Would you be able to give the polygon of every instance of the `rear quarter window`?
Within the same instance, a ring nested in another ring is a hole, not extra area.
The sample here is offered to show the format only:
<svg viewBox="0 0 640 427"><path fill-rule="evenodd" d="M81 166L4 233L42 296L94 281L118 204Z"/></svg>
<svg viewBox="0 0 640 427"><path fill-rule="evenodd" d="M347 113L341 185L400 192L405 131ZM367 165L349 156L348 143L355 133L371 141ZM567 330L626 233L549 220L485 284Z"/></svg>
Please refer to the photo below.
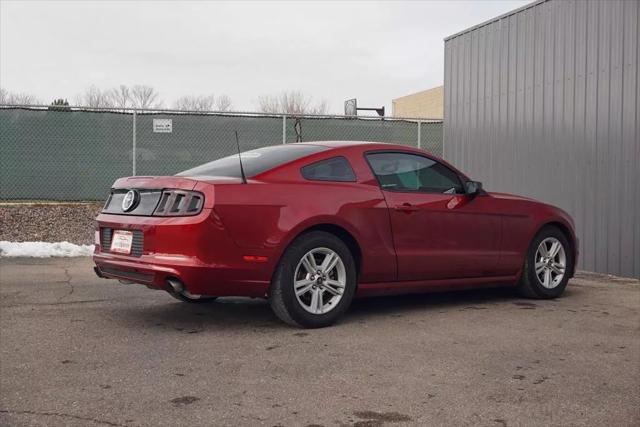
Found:
<svg viewBox="0 0 640 427"><path fill-rule="evenodd" d="M308 180L323 181L352 182L356 182L356 176L350 164L346 158L341 156L323 160L322 160L303 167L301 169L301 173L304 178Z"/></svg>

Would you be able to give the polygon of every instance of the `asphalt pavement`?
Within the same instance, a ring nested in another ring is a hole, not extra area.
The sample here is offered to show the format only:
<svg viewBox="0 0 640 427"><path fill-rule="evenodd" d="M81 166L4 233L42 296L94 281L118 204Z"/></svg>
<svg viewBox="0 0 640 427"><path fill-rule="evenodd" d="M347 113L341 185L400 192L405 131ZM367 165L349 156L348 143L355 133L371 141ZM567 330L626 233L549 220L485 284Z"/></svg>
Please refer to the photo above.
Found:
<svg viewBox="0 0 640 427"><path fill-rule="evenodd" d="M504 289L357 300L341 323L321 330L296 329L278 322L265 301L229 297L207 305L192 305L176 301L163 292L95 277L89 259L0 259L0 426L219 426L385 426L430 425L508 426L523 425L640 426L640 282L585 273L572 280L563 298L550 301L525 300Z"/></svg>

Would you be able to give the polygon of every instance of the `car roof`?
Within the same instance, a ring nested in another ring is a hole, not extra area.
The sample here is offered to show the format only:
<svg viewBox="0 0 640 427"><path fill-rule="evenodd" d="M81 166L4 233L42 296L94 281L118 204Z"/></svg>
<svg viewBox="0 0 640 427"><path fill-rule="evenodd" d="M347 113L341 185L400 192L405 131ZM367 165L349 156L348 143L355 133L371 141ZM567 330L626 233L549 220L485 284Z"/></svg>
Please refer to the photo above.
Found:
<svg viewBox="0 0 640 427"><path fill-rule="evenodd" d="M338 149L358 147L364 147L371 150L383 149L394 150L401 150L410 151L425 152L422 149L408 145L373 141L354 141L333 140L329 141L323 141L301 142L295 144L313 145L322 146L331 149Z"/></svg>
<svg viewBox="0 0 640 427"><path fill-rule="evenodd" d="M439 160L443 160L440 157L421 148L409 145L374 141L356 141L334 140L330 140L328 141L315 141L295 143L295 144L312 145L327 147L328 149L333 150L345 149L357 147L362 147L369 150L394 150L411 151L424 154L425 152L429 155Z"/></svg>
<svg viewBox="0 0 640 427"><path fill-rule="evenodd" d="M327 141L323 141L301 142L296 144L313 145L317 145L335 148L346 147L350 146L371 145L381 144L390 145L397 145L395 144L390 144L381 142L365 141L358 141L336 140L331 140Z"/></svg>

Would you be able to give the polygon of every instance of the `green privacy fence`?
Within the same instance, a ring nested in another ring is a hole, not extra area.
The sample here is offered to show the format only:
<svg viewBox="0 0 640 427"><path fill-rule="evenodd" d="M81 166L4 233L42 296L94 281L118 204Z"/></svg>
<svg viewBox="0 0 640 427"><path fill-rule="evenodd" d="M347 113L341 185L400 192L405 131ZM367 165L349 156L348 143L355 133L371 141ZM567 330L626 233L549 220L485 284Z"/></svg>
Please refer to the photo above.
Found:
<svg viewBox="0 0 640 427"><path fill-rule="evenodd" d="M437 155L442 154L442 121L396 119L352 118L332 116L300 116L227 113L189 113L177 111L121 111L74 108L62 111L50 110L46 108L20 108L0 106L0 199L63 200L103 200L115 178L132 175L171 175L202 163L235 153L235 132L238 132L242 151L271 145L301 141L336 140L355 140L389 142L421 147Z"/></svg>

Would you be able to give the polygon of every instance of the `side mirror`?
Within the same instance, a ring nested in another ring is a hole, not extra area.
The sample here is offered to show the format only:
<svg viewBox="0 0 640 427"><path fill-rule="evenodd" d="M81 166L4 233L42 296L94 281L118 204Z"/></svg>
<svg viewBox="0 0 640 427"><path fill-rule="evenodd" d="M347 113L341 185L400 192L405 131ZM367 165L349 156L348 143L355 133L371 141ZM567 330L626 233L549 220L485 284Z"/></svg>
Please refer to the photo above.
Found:
<svg viewBox="0 0 640 427"><path fill-rule="evenodd" d="M465 184L465 191L467 195L473 195L473 196L484 193L483 192L483 186L481 182L477 181L467 181Z"/></svg>

